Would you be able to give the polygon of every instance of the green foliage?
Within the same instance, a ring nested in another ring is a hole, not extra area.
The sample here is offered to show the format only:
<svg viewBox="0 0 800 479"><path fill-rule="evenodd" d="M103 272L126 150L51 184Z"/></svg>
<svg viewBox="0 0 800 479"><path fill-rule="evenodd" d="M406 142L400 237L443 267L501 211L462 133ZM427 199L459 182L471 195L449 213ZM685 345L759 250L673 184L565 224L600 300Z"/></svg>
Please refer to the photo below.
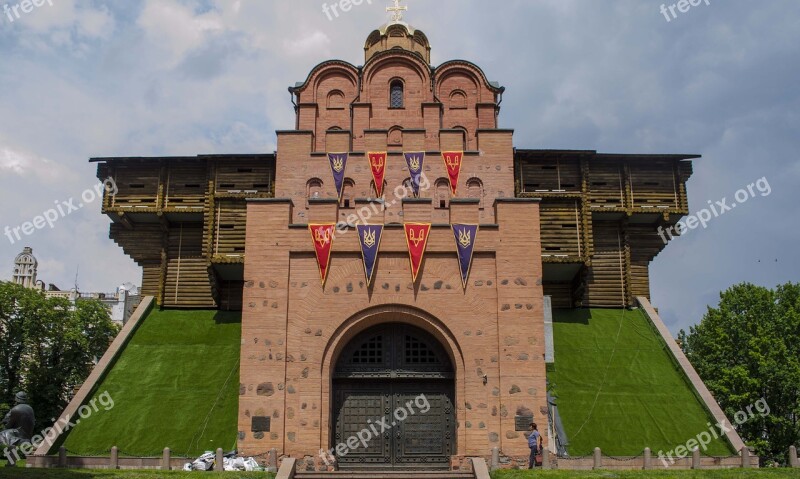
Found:
<svg viewBox="0 0 800 479"><path fill-rule="evenodd" d="M691 328L689 335L681 330L682 348L729 418L733 421L734 415L763 398L770 407L769 415L755 414L736 430L764 461L777 461L784 464L788 461L787 452L790 445L800 443L800 284L787 283L772 290L746 283L735 286L721 294L721 299L717 308L709 308L700 324Z"/></svg>
<svg viewBox="0 0 800 479"><path fill-rule="evenodd" d="M6 282L0 282L0 403L14 404L14 393L24 389L28 394L37 417L37 430L50 426L66 405L73 387L82 383L92 370L94 358L100 358L118 332L118 327L112 322L109 312L100 302L91 300L78 300L75 305L63 298L47 298L43 293Z"/></svg>

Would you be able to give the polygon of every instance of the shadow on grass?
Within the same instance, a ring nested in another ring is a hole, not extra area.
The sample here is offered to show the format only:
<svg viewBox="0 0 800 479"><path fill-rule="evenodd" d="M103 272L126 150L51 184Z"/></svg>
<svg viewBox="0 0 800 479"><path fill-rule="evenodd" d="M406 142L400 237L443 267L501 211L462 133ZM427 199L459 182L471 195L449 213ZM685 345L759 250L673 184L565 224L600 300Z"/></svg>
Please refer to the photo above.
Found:
<svg viewBox="0 0 800 479"><path fill-rule="evenodd" d="M587 309L557 309L553 311L553 319L554 323L577 324L588 325L591 317L591 310Z"/></svg>
<svg viewBox="0 0 800 479"><path fill-rule="evenodd" d="M215 323L219 325L224 324L239 324L242 320L242 316L241 312L235 311L216 311L214 318Z"/></svg>

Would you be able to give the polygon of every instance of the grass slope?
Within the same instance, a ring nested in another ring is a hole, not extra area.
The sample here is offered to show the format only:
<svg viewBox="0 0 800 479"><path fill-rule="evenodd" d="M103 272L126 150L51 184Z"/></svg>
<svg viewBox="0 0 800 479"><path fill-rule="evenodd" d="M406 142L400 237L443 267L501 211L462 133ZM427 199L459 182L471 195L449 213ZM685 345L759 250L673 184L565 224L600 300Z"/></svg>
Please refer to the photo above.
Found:
<svg viewBox="0 0 800 479"><path fill-rule="evenodd" d="M570 442L569 451L572 456L588 455L599 445L608 456L638 455L649 446L656 456L659 450L669 451L708 430L707 422L714 422L692 391L683 374L674 364L660 338L640 311L608 310L556 310L554 314L555 365L547 375L558 397L559 410ZM713 441L703 455L728 456L733 454L732 448L723 439Z"/></svg>
<svg viewBox="0 0 800 479"><path fill-rule="evenodd" d="M258 472L190 472L132 471L89 470L37 469L0 469L0 479L163 479L185 479L201 477L207 479L272 479L276 476L270 473Z"/></svg>
<svg viewBox="0 0 800 479"><path fill-rule="evenodd" d="M160 456L163 448L170 447L175 455L193 455L221 447L229 451L235 447L237 432L238 397L238 381L241 328L241 313L225 313L214 311L156 311L150 313L140 326L115 364L94 393L96 397L107 391L113 399L114 407L107 411L102 408L76 426L63 443L71 453L79 455L106 454L115 444L124 455L142 456Z"/></svg>
<svg viewBox="0 0 800 479"><path fill-rule="evenodd" d="M564 478L582 478L589 479L598 478L643 479L647 478L668 479L737 479L760 478L769 479L800 478L800 469L766 469L750 470L734 469L732 470L712 470L636 471L548 471L538 470L534 471L520 470L498 470L491 474L492 479L524 479L547 478L557 479Z"/></svg>

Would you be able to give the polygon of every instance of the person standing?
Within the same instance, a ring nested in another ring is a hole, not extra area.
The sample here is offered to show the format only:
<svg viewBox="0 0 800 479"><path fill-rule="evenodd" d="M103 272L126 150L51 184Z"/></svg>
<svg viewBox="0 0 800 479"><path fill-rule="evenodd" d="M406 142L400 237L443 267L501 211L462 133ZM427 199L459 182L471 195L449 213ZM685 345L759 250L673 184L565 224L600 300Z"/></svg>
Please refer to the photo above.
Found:
<svg viewBox="0 0 800 479"><path fill-rule="evenodd" d="M530 433L528 437L528 444L531 451L529 461L529 469L533 469L536 465L536 457L542 452L542 448L543 442L536 423L530 423Z"/></svg>

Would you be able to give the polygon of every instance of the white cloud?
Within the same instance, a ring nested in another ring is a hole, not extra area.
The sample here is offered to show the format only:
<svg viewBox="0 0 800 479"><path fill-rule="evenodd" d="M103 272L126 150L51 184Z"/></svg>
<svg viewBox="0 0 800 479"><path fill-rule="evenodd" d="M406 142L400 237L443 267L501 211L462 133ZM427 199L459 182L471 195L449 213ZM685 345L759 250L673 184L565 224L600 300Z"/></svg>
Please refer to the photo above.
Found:
<svg viewBox="0 0 800 479"><path fill-rule="evenodd" d="M5 177L8 174L14 175L25 178L30 178L47 183L51 183L62 181L67 178L74 177L74 175L60 165L52 161L34 154L14 149L10 147L0 144L0 174Z"/></svg>
<svg viewBox="0 0 800 479"><path fill-rule="evenodd" d="M195 14L193 9L173 0L147 0L145 6L138 19L137 23L150 41L152 46L165 53L167 66L173 67L179 63L185 56L189 52L200 47L208 39L211 34L220 32L225 29L218 13L214 11L210 11L200 14Z"/></svg>

